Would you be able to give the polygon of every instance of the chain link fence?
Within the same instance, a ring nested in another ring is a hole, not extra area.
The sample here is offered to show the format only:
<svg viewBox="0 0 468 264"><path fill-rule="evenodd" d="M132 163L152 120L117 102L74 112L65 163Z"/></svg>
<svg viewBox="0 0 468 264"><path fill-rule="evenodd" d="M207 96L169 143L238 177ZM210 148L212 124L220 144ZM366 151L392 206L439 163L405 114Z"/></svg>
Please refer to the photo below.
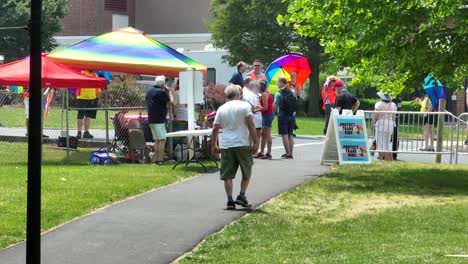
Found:
<svg viewBox="0 0 468 264"><path fill-rule="evenodd" d="M146 141L152 141L150 132L147 122L147 112L145 100L147 85L138 84L135 78L131 77L122 78L119 76L113 80L108 89L101 91L97 99L97 105L93 108L81 108L76 99L77 89L44 89L43 104L43 164L89 164L91 152L100 149L109 149L117 152L124 157L129 151L128 124L141 123L138 127L142 129ZM23 88L12 89L3 87L0 91L0 165L27 165L27 143L28 139L27 122L27 97ZM78 123L77 116L78 110L96 110L96 118L90 120L89 134L78 139L76 137L78 133ZM67 130L69 136L67 141Z"/></svg>

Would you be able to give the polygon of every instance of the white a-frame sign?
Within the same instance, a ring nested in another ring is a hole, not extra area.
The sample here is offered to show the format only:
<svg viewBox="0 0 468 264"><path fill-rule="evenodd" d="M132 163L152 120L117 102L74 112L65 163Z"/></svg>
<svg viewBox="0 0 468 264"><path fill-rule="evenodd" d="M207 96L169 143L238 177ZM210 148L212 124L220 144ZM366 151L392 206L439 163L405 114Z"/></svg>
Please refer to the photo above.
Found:
<svg viewBox="0 0 468 264"><path fill-rule="evenodd" d="M332 110L321 159L321 164L334 164L339 162L339 164L368 164L371 162L368 139L364 114L361 110L354 116L350 110L344 110L341 116L337 110Z"/></svg>

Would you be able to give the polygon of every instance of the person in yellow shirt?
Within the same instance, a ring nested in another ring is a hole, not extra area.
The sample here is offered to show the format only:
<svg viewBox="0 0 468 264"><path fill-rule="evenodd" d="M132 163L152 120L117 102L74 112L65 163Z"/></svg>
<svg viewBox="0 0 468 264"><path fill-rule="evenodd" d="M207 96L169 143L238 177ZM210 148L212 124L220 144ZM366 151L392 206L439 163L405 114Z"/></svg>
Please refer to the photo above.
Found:
<svg viewBox="0 0 468 264"><path fill-rule="evenodd" d="M434 110L430 100L427 94L426 94L422 100L420 98L416 98L416 102L420 104L421 106L420 112L425 112L423 119L424 129L424 135L425 147L420 149L422 151L434 151L434 127L433 127L435 120L435 116L430 113L434 111Z"/></svg>
<svg viewBox="0 0 468 264"><path fill-rule="evenodd" d="M86 138L90 139L95 137L90 134L89 130L91 125L91 120L96 118L98 103L98 97L101 90L100 88L77 88L76 104L77 108L79 108L82 110L78 110L77 119L77 138ZM85 70L82 73L89 76L97 76L93 71ZM90 110L86 110L85 108L95 108ZM84 129L84 133L82 133L83 127Z"/></svg>

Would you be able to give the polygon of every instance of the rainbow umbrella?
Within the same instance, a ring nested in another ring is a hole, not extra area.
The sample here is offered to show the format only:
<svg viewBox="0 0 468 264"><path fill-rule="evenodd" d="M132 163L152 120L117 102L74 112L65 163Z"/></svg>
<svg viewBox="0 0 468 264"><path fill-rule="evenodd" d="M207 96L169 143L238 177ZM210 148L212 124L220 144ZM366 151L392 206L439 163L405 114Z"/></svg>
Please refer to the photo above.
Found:
<svg viewBox="0 0 468 264"><path fill-rule="evenodd" d="M435 78L430 74L428 74L428 75L424 80L424 89L430 100L433 107L436 111L438 111L439 103L439 99L446 99L446 95L444 87L440 81Z"/></svg>
<svg viewBox="0 0 468 264"><path fill-rule="evenodd" d="M192 68L206 72L206 66L199 63L147 35L142 31L129 27L127 27L91 38L66 48L59 50L48 55L49 58L61 63L70 67L83 69L140 74L149 74L153 75L160 74L173 77L178 77L179 72Z"/></svg>
<svg viewBox="0 0 468 264"><path fill-rule="evenodd" d="M296 54L290 54L281 57L272 62L268 67L265 74L268 85L268 89L272 94L278 92L277 83L277 79L280 77L286 77L291 82L291 74L295 72L296 74L296 90L299 90L304 84L309 76L311 72L308 60L304 57Z"/></svg>

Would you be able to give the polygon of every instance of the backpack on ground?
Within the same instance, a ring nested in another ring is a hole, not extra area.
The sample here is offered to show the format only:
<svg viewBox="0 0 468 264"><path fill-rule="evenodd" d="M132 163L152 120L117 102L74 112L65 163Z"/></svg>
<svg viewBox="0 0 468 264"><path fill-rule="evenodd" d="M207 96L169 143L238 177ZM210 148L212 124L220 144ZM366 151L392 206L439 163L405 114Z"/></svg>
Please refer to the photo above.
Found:
<svg viewBox="0 0 468 264"><path fill-rule="evenodd" d="M281 90L280 93L282 97L281 99L280 110L284 112L285 114L290 115L291 115L297 111L297 99L293 92L288 89L283 89L285 90Z"/></svg>

